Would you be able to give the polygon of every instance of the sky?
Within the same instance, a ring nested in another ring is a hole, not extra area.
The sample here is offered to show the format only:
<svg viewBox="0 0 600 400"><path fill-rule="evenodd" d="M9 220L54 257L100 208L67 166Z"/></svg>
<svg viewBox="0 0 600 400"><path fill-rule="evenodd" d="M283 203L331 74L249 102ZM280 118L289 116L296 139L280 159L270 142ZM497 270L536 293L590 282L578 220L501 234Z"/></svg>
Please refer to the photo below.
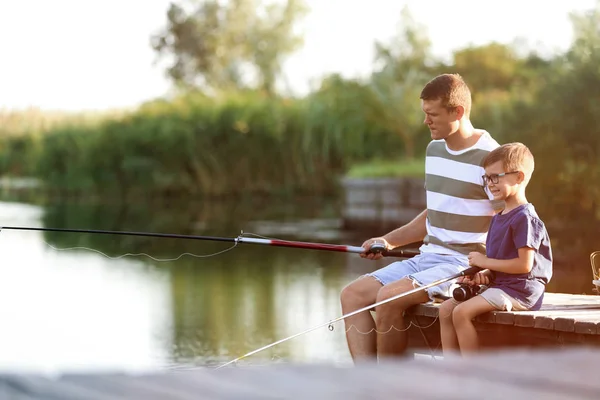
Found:
<svg viewBox="0 0 600 400"><path fill-rule="evenodd" d="M170 85L150 46L150 36L164 26L169 0L0 0L0 110L34 107L50 110L82 111L134 107L144 101L167 94ZM374 40L386 41L394 35L402 8L407 4L418 23L424 24L433 43L433 53L441 57L449 57L452 51L470 44L480 45L494 41L511 44L516 38L523 38L531 46L547 52L564 50L570 45L572 34L568 13L593 8L596 0L551 1L537 0L505 0L501 2L474 0L306 0L311 10L299 25L305 39L304 47L285 61L284 73L292 89L299 94L305 93L326 73L337 72L347 77L366 75L372 67Z"/></svg>

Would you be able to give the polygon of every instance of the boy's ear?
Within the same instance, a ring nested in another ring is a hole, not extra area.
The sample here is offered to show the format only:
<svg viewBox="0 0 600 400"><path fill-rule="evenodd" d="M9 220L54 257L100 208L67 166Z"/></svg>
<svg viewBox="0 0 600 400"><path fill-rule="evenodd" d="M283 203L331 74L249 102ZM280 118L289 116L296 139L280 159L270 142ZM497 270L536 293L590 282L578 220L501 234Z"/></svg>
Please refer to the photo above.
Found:
<svg viewBox="0 0 600 400"><path fill-rule="evenodd" d="M517 175L517 183L523 183L525 180L525 176L523 172L521 171L519 171Z"/></svg>

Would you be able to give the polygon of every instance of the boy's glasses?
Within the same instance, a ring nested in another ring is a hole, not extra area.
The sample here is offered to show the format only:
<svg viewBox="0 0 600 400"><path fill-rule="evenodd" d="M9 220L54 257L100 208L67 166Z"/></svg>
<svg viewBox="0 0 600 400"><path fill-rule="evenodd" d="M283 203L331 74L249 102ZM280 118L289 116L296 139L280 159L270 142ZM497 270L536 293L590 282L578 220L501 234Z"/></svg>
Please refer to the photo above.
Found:
<svg viewBox="0 0 600 400"><path fill-rule="evenodd" d="M484 175L482 176L484 184L486 185L490 183L490 182L494 184L498 184L500 178L506 175L518 173L520 171L513 171L511 172L507 172L498 174Z"/></svg>

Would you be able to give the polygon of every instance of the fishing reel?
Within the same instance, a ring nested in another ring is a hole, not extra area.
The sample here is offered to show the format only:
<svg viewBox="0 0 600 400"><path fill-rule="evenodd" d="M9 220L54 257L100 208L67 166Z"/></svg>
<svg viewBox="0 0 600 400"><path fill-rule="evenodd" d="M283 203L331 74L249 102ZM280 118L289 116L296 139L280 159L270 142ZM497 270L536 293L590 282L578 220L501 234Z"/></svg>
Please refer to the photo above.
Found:
<svg viewBox="0 0 600 400"><path fill-rule="evenodd" d="M483 292L487 287L484 285L473 285L462 283L464 284L459 284L459 286L453 290L453 298L458 301L462 302L467 300Z"/></svg>
<svg viewBox="0 0 600 400"><path fill-rule="evenodd" d="M386 246L382 243L374 242L370 247L368 251L369 253L378 254L379 254L387 250Z"/></svg>

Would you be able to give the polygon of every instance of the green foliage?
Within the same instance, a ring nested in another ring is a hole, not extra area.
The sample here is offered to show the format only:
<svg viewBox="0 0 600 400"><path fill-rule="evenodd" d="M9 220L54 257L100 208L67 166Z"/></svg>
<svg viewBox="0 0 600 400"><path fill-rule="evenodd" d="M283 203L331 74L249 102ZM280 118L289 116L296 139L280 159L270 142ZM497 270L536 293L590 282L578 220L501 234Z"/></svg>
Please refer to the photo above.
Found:
<svg viewBox="0 0 600 400"><path fill-rule="evenodd" d="M377 157L394 157L402 150L404 145L400 137L395 137L387 128L384 121L380 119L377 99L368 84L355 80L344 79L338 75L331 75L323 80L320 88L306 99L306 130L303 139L303 146L310 146L316 143L323 143L319 147L325 154L332 151L339 152L346 162L352 162ZM338 143L335 149L327 147L331 143Z"/></svg>
<svg viewBox="0 0 600 400"><path fill-rule="evenodd" d="M536 158L536 171L532 180L531 188L539 205L545 209L567 218L586 216L600 218L600 120L600 1L596 9L581 15L572 15L575 40L567 54L555 60L546 83L537 93L532 103L515 103L512 125L506 132L506 139L522 141L531 148Z"/></svg>
<svg viewBox="0 0 600 400"><path fill-rule="evenodd" d="M156 194L179 195L235 195L300 191L329 192L335 189L334 180L346 163L345 148L361 149L360 143L348 144L354 138L347 135L320 135L328 130L327 121L309 121L308 114L313 107L321 107L318 101L294 101L275 98L253 92L233 94L216 99L199 94L190 94L171 102L159 101L147 103L135 112L119 118L108 119L100 124L92 126L64 126L51 130L41 137L39 145L41 149L33 172L51 187L68 192L124 196ZM12 147L18 145L18 141L10 140Z"/></svg>

